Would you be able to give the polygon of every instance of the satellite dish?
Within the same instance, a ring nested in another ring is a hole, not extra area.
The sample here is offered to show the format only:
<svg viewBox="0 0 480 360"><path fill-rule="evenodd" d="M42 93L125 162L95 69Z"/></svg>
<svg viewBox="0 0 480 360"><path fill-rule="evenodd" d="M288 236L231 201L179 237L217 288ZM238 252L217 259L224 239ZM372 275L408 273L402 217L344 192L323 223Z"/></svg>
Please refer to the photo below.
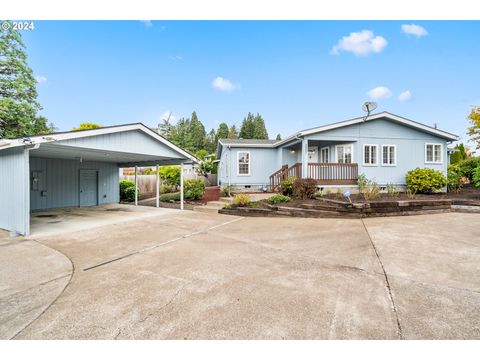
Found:
<svg viewBox="0 0 480 360"><path fill-rule="evenodd" d="M377 103L373 102L364 102L362 106L362 110L368 113L368 114L372 111L374 111L377 107Z"/></svg>

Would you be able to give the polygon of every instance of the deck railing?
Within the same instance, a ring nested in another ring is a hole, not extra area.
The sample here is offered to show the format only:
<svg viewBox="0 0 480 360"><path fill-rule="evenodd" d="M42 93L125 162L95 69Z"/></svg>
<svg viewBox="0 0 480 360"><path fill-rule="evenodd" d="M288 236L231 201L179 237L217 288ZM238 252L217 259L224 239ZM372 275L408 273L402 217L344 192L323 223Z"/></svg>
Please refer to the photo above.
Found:
<svg viewBox="0 0 480 360"><path fill-rule="evenodd" d="M319 185L354 185L357 183L358 175L358 164L354 163L308 163L307 170L307 178L316 179ZM302 176L302 163L297 163L290 166L286 165L270 176L270 185L272 190L277 190L280 186L282 181L291 176L301 178Z"/></svg>

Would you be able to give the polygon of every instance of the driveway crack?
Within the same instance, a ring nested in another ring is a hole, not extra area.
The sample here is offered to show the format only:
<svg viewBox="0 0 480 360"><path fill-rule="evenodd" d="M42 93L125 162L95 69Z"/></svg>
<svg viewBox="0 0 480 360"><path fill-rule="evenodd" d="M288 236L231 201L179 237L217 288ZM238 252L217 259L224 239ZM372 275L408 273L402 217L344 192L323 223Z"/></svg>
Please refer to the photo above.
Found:
<svg viewBox="0 0 480 360"><path fill-rule="evenodd" d="M386 271L383 263L381 259L378 251L368 230L365 224L363 219L360 219L362 223L366 233L369 239L382 270L384 276L386 288L387 289L393 312L395 316L397 325L397 332L400 340L404 340L403 336L402 329L398 315L392 291Z"/></svg>

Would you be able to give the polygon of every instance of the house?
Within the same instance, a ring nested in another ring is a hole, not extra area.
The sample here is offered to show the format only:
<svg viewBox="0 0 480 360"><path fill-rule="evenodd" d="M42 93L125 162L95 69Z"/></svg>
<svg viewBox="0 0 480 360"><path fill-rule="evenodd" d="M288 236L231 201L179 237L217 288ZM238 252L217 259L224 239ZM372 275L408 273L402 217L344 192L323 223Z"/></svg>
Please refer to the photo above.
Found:
<svg viewBox="0 0 480 360"><path fill-rule="evenodd" d="M24 235L28 235L30 231L30 212L55 208L70 207L85 207L119 202L119 168L127 167L189 164L199 162L195 157L167 140L141 123L137 123L73 132L67 132L16 139L0 139L0 228Z"/></svg>
<svg viewBox="0 0 480 360"><path fill-rule="evenodd" d="M417 167L426 167L439 170L446 174L448 164L447 145L454 141L458 140L458 136L436 128L386 112L365 116L300 131L282 140L219 139L217 156L219 160L218 185L231 185L236 191L255 191L278 190L282 180L289 176L315 179L319 187L356 187L358 174L363 174L369 179L374 179L381 187L389 183L398 186L404 185L406 172Z"/></svg>

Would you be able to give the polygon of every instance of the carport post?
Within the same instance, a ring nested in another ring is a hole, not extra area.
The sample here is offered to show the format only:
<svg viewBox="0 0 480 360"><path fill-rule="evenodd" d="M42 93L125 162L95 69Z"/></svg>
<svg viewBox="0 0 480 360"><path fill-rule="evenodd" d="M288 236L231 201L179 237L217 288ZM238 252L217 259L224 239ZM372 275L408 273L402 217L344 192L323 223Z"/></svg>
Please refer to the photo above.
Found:
<svg viewBox="0 0 480 360"><path fill-rule="evenodd" d="M160 185L159 180L159 164L157 164L156 167L156 206L158 209L159 205L159 189Z"/></svg>
<svg viewBox="0 0 480 360"><path fill-rule="evenodd" d="M183 210L184 210L184 170L183 163L181 163L180 166L180 209Z"/></svg>
<svg viewBox="0 0 480 360"><path fill-rule="evenodd" d="M139 205L138 204L138 184L137 169L137 165L135 165L135 180L134 178L135 182L135 206Z"/></svg>

